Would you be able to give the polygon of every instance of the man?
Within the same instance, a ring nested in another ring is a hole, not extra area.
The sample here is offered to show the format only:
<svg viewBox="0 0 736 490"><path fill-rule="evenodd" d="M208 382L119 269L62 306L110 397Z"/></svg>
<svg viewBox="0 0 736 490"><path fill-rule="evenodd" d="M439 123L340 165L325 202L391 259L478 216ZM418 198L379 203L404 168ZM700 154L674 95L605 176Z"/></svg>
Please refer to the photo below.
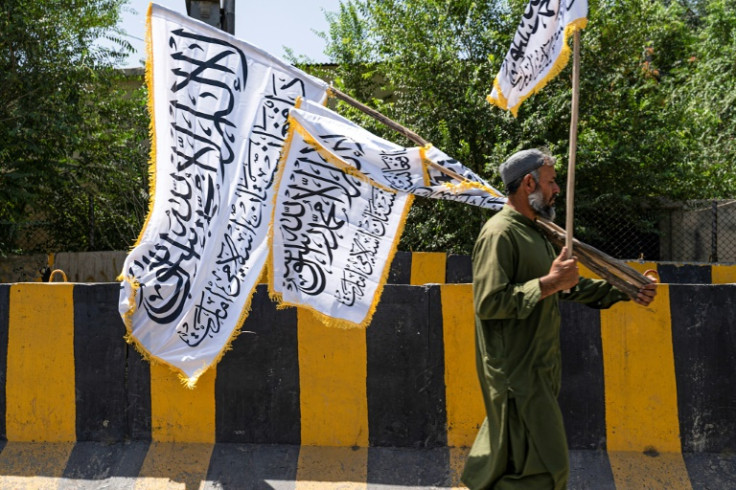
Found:
<svg viewBox="0 0 736 490"><path fill-rule="evenodd" d="M565 489L569 473L568 450L561 412L557 401L561 380L559 299L577 301L596 308L608 308L616 302L629 299L625 294L604 281L579 278L576 257L568 258L565 247L558 256L535 221L539 217L554 219L554 201L560 190L555 180L554 158L542 151L534 149L519 152L511 156L499 169L509 198L506 206L486 223L480 233L473 251L473 290L476 321L476 361L487 414L470 452L462 478L470 489ZM656 285L652 283L641 288L635 302L645 306L650 304L656 293Z"/></svg>

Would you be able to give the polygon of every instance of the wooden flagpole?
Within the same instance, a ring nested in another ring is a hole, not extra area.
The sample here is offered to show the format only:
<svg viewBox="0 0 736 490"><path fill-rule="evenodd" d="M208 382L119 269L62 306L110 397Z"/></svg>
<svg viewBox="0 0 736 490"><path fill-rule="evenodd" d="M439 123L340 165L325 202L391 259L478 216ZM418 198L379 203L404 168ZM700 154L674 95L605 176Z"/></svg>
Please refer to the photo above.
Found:
<svg viewBox="0 0 736 490"><path fill-rule="evenodd" d="M369 115L385 125L401 134L414 143L421 146L426 146L431 143L424 139L414 132L390 119L374 109L369 107L337 89L331 86L328 93ZM460 182L464 182L466 179L455 172L431 161L427 161L428 164L437 170Z"/></svg>
<svg viewBox="0 0 736 490"><path fill-rule="evenodd" d="M568 258L571 258L573 254L573 229L575 170L577 139L578 115L579 94L580 42L580 29L574 31L572 90L571 118L569 144L569 157L566 196L566 237L565 244L567 248Z"/></svg>

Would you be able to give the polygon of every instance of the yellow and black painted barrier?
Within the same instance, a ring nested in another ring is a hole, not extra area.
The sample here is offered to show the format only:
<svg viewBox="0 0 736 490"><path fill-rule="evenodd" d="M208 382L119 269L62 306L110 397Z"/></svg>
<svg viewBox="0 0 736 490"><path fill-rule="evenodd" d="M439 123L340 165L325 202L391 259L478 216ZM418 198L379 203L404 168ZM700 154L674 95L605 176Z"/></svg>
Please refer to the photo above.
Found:
<svg viewBox="0 0 736 490"><path fill-rule="evenodd" d="M470 256L466 255L447 254L440 252L396 252L388 282L396 284L455 283L472 283L472 268ZM656 271L661 283L676 284L721 284L736 283L736 264L683 263L663 262L625 261L626 263L641 272L652 270ZM595 277L591 271L587 271L583 274L590 277Z"/></svg>
<svg viewBox="0 0 736 490"><path fill-rule="evenodd" d="M307 310L277 308L260 284L242 331L220 363L200 378L195 390L187 390L168 368L147 362L123 339L125 330L117 310L118 284L24 283L0 285L0 439L6 440L0 455L0 478L24 473L17 466L46 467L44 475L74 475L92 471L89 456L126 474L160 476L161 468L187 467L188 474L217 475L221 478L349 481L399 483L407 477L406 468L424 468L418 481L427 486L453 486L484 414L475 369L471 284L447 282L452 263L468 258L427 254L400 255L392 273L395 284L386 287L371 325L365 330L332 329L322 325ZM603 311L562 303L563 388L560 397L572 459L571 488L590 482L613 488L727 488L736 476L736 342L736 284L661 284L656 302L648 309L626 302ZM34 459L39 444L48 451Z"/></svg>

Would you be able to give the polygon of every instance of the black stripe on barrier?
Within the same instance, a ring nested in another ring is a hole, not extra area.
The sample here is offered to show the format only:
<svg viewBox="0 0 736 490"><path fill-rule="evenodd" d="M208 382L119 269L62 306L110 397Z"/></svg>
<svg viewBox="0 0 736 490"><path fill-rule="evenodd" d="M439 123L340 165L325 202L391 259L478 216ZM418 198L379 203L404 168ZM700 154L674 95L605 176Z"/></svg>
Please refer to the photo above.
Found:
<svg viewBox="0 0 736 490"><path fill-rule="evenodd" d="M447 256L446 267L446 283L472 283L472 261L470 255L457 255L451 254Z"/></svg>
<svg viewBox="0 0 736 490"><path fill-rule="evenodd" d="M127 426L133 440L151 441L152 437L151 377L149 361L145 360L132 344L126 344L126 369L127 375L126 380L127 412Z"/></svg>
<svg viewBox="0 0 736 490"><path fill-rule="evenodd" d="M399 286L387 285L384 290L371 324L367 330L367 386L369 437L369 446L420 447L446 446L446 426L447 422L444 380L444 356L440 286Z"/></svg>
<svg viewBox="0 0 736 490"><path fill-rule="evenodd" d="M226 488L263 489L274 488L274 484L292 487L287 482L295 482L297 477L299 446L256 445L242 444L215 444L207 474L207 481L217 482L219 488Z"/></svg>
<svg viewBox="0 0 736 490"><path fill-rule="evenodd" d="M0 440L7 440L6 421L6 391L7 369L8 339L9 325L9 302L10 286L5 284L0 284Z"/></svg>
<svg viewBox="0 0 736 490"><path fill-rule="evenodd" d="M135 479L139 475L148 451L149 443L140 441L121 444L110 444L98 442L77 442L72 450L63 473L63 478L77 481L59 482L59 490L66 488L73 489L81 488L79 480L107 480L111 478L120 478Z"/></svg>
<svg viewBox="0 0 736 490"><path fill-rule="evenodd" d="M232 342L232 350L226 353L218 365L215 387L216 425L216 442L283 444L301 444L300 403L300 387L298 353L297 312L295 308L280 309L269 299L266 285L259 285L252 299L251 311L242 328L240 335Z"/></svg>
<svg viewBox="0 0 736 490"><path fill-rule="evenodd" d="M125 387L127 346L124 339L125 327L117 308L119 289L117 284L91 285L78 284L73 287L74 321L74 346L76 402L76 433L78 441L121 441L130 436L127 429L127 395Z"/></svg>
<svg viewBox="0 0 736 490"><path fill-rule="evenodd" d="M560 310L562 317L561 326L562 384L559 401L564 420L569 449L605 449L606 430L605 421L605 390L603 372L602 345L599 310L593 309L581 304L560 301Z"/></svg>
<svg viewBox="0 0 736 490"><path fill-rule="evenodd" d="M706 265L686 264L682 265L672 264L658 264L657 268L661 283L678 284L711 284L712 280L711 265Z"/></svg>
<svg viewBox="0 0 736 490"><path fill-rule="evenodd" d="M389 284L411 284L411 276L412 252L397 251L395 254L391 264L387 282Z"/></svg>
<svg viewBox="0 0 736 490"><path fill-rule="evenodd" d="M684 286L672 285L669 289L680 430L683 452L706 452L717 453L736 450L736 380L736 363L736 285L695 285Z"/></svg>

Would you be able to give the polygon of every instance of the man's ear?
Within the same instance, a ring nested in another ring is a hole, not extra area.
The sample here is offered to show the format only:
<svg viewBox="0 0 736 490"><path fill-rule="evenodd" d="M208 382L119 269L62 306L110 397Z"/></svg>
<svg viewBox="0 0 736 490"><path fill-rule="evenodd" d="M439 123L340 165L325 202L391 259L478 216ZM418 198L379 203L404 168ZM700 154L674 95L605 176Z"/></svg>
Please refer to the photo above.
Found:
<svg viewBox="0 0 736 490"><path fill-rule="evenodd" d="M527 189L530 194L536 190L536 182L532 174L530 173L525 175L522 182L523 184Z"/></svg>

